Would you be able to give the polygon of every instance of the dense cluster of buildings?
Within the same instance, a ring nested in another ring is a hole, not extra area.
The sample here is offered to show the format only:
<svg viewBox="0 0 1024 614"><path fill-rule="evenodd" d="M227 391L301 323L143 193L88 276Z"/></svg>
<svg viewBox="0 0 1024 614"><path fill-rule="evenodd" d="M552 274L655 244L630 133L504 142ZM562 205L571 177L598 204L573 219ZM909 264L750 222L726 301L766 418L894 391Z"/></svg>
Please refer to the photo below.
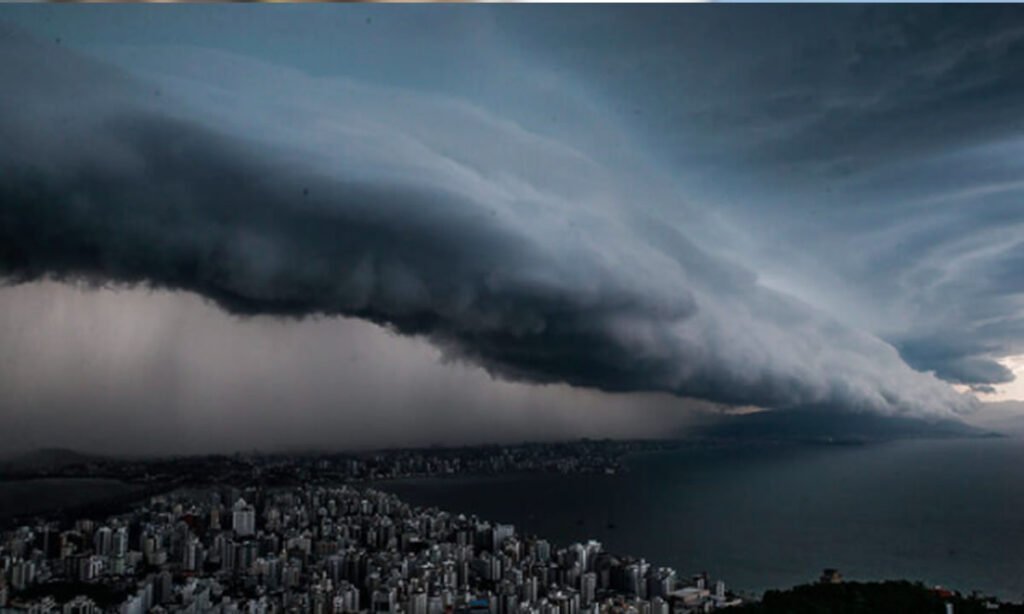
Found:
<svg viewBox="0 0 1024 614"><path fill-rule="evenodd" d="M594 541L557 548L543 539L521 536L512 525L491 523L474 517L414 507L380 491L342 486L259 487L240 488L226 487L183 489L149 498L145 504L103 520L41 521L5 532L0 550L0 609L21 612L62 612L70 614L168 612L293 612L326 613L355 612L421 614L578 614L604 612L655 614L702 612L737 605L721 581L711 584L705 575L683 580L672 569L654 567L642 559L615 556Z"/></svg>
<svg viewBox="0 0 1024 614"><path fill-rule="evenodd" d="M370 482L407 477L506 474L512 472L537 473L617 473L623 470L622 458L630 453L671 448L683 444L677 441L664 440L621 441L584 439L570 442L472 446L468 447L382 450L357 453L264 454L260 453L160 458L125 458L90 456L63 450L39 451L17 462L0 463L0 473L12 477L105 477L136 483L172 482L185 483L210 483L213 476L219 483L232 482L251 484L272 482L289 483L319 481L330 483L359 481Z"/></svg>

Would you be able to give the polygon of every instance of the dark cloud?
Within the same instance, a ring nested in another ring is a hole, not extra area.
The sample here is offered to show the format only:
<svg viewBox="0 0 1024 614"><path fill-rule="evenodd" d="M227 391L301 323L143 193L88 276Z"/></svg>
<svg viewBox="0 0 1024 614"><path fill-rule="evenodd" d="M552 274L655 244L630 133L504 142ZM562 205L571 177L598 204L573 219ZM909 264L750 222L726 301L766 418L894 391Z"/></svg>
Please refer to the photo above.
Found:
<svg viewBox="0 0 1024 614"><path fill-rule="evenodd" d="M388 325L403 334L430 336L502 374L537 381L560 381L612 390L665 388L659 366L627 358L625 349L607 332L608 322L623 317L658 323L687 319L696 307L684 298L671 306L648 303L597 271L585 271L594 290L582 293L560 263L539 259L528 238L513 236L499 227L490 214L456 195L392 185L346 183L277 168L253 159L242 146L180 122L146 115L120 118L100 126L106 136L139 162L126 170L95 159L55 176L8 168L0 193L1 263L14 282L50 277L136 283L199 293L231 312L243 315L346 315Z"/></svg>
<svg viewBox="0 0 1024 614"><path fill-rule="evenodd" d="M937 376L950 382L981 386L1006 383L1014 380L1014 374L1005 366L993 360L967 355L973 353L965 350L955 354L949 347L946 352L938 351L928 352L934 349L924 344L901 348L901 354L909 363L922 369L934 370Z"/></svg>
<svg viewBox="0 0 1024 614"><path fill-rule="evenodd" d="M994 384L1013 379L998 359L1024 351L1021 261L1021 141L1024 125L1019 110L1024 103L1024 10L1014 5L866 6L747 6L737 7L609 7L592 10L562 9L580 19L550 22L528 36L571 71L587 73L590 85L617 102L624 118L694 188L716 202L733 224L746 228L750 248L743 259L758 272L769 271L803 291L802 297L847 321L856 321L898 347L909 364L955 383ZM615 45L602 43L609 31L615 32Z"/></svg>
<svg viewBox="0 0 1024 614"><path fill-rule="evenodd" d="M537 159L514 169L525 176L484 175L456 157L459 143L428 142L422 133L389 136L417 156L411 173L387 175L360 166L358 143L336 142L354 166L313 164L290 148L289 130L273 123L250 122L214 129L168 102L153 102L148 85L94 78L106 70L83 60L65 60L66 51L35 45L31 53L12 38L3 44L5 57L20 58L0 71L0 82L9 84L0 123L9 146L0 157L0 265L12 282L52 279L148 286L199 293L234 314L297 317L316 315L355 317L382 324L402 334L427 338L454 358L471 361L504 378L539 383L557 382L609 391L656 391L726 403L768 406L828 405L893 413L948 413L969 409L973 402L930 376L909 369L890 345L837 323L803 303L760 285L755 275L696 246L679 227L663 227L658 216L607 205L583 189L547 184L561 179L545 161L565 159L563 148L463 105L442 103L479 147L468 157L509 156ZM417 97L400 96L418 129L428 123ZM635 196L648 188L634 177L627 184ZM31 76L36 62L48 67L46 77ZM71 100L58 96L68 87L81 88ZM87 79L69 69L85 61ZM554 228L548 218L569 222Z"/></svg>
<svg viewBox="0 0 1024 614"><path fill-rule="evenodd" d="M1016 77L1024 65L1024 13L1019 6L835 6L777 6L751 5L735 7L563 7L527 36L565 68L586 73L593 85L622 103L625 118L641 113L633 124L664 152L688 164L705 163L701 170L722 167L797 185L843 176L954 145L978 143L1024 127L1017 111L1024 96L1024 87ZM605 42L612 31L615 43Z"/></svg>

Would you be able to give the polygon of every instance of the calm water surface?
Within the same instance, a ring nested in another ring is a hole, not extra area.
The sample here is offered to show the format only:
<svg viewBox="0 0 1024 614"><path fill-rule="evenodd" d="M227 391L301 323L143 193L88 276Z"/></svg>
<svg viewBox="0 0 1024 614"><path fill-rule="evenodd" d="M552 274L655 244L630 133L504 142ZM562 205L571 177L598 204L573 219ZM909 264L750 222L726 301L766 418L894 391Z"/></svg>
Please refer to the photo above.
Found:
<svg viewBox="0 0 1024 614"><path fill-rule="evenodd" d="M864 446L774 446L684 450L638 455L630 459L628 473L617 475L547 475L407 480L382 485L413 503L475 514L493 521L513 522L520 531L535 533L561 544L596 537L611 551L645 557L654 564L674 566L681 574L707 571L740 590L757 593L767 588L789 586L813 580L823 567L837 567L848 577L859 579L908 578L1020 600L1024 594L1024 441L1016 439L910 441Z"/></svg>
<svg viewBox="0 0 1024 614"><path fill-rule="evenodd" d="M44 479L0 481L0 518L22 515L47 513L59 509L99 502L131 492L136 487L118 480L85 478L49 478Z"/></svg>

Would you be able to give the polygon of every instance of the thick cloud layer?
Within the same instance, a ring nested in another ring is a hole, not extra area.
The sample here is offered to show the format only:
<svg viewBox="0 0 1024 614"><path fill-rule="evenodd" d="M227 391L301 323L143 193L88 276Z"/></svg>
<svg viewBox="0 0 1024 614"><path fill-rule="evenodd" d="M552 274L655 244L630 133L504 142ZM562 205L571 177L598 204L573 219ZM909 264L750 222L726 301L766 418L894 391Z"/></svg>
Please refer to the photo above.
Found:
<svg viewBox="0 0 1024 614"><path fill-rule="evenodd" d="M471 361L504 378L532 382L558 382L610 391L658 391L727 403L766 406L820 405L894 413L945 415L971 408L973 399L906 365L894 348L758 283L756 275L690 242L686 225L667 223L645 199L670 198L655 173L634 174L641 163L617 165L458 100L349 82L317 79L215 54L185 65L200 73L148 83L51 45L12 34L1 37L0 52L10 60L0 70L0 132L8 146L0 153L0 266L12 282L50 278L138 284L197 293L235 314L298 317L317 315L357 317L428 339L454 359ZM252 100L246 88L269 81L290 95ZM238 82L210 83L208 67L218 66Z"/></svg>
<svg viewBox="0 0 1024 614"><path fill-rule="evenodd" d="M954 382L976 385L1003 384L1012 376L998 361L1024 352L1024 279L1021 275L1022 122L1019 110L1024 103L1024 11L1016 5L947 5L937 6L790 6L605 8L588 11L588 19L569 19L572 7L563 8L565 20L548 19L531 30L530 42L619 102L619 109L684 179L747 232L732 245L762 274L821 308L894 344L911 365ZM614 30L617 45L600 44Z"/></svg>

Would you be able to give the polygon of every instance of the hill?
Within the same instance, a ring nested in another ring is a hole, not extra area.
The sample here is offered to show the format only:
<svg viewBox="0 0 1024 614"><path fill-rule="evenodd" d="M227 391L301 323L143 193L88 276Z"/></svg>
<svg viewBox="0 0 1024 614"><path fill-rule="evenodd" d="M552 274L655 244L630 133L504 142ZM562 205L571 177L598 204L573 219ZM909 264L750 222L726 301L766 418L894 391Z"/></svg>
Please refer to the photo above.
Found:
<svg viewBox="0 0 1024 614"><path fill-rule="evenodd" d="M44 448L5 458L0 460L0 473L52 472L68 467L103 460L104 457L84 453L64 448Z"/></svg>
<svg viewBox="0 0 1024 614"><path fill-rule="evenodd" d="M928 588L922 584L905 581L886 581L882 582L847 582L836 584L816 584L799 586L788 590L767 591L760 602L748 604L732 611L747 614L859 614L899 613L904 614L944 614L948 603L952 604L956 614L977 614L993 612L1024 612L1024 605L999 603L994 600L980 596L965 596L945 590Z"/></svg>
<svg viewBox="0 0 1024 614"><path fill-rule="evenodd" d="M705 437L722 439L781 441L851 444L914 438L988 437L999 436L989 431L956 420L942 419L927 419L899 416L888 416L866 412L849 412L821 409L784 409L721 417L701 428L698 434Z"/></svg>

